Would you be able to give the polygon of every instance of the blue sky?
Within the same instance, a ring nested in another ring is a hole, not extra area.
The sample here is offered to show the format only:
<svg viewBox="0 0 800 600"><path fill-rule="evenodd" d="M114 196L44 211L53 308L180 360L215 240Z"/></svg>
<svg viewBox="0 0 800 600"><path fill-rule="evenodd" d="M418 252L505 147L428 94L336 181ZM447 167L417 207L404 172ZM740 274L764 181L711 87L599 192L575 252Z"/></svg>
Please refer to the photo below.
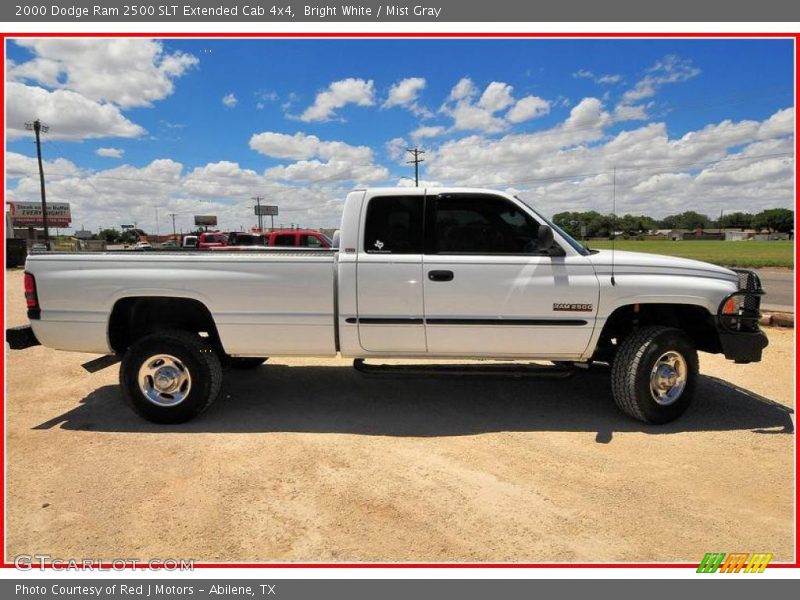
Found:
<svg viewBox="0 0 800 600"><path fill-rule="evenodd" d="M160 40L127 40L131 45L115 48L117 41L91 40L65 47L72 40L7 45L7 84L10 88L8 131L10 198L27 199L34 193L26 160L35 150L17 122L45 114L52 128L44 148L47 161L63 161L51 169L53 194L73 203L73 217L98 225L140 213L145 222L154 206L188 215L213 208L230 219L227 227L247 226L244 205L249 193L295 194L297 201L285 200L287 219L309 225L334 225L345 189L357 184L403 184L411 173L398 150L416 142L429 151L422 178L432 183L477 184L514 188L544 200L544 212L603 207L595 192L608 182L580 179L568 194L563 183L532 186L542 179L598 172L617 165L641 164L642 171L626 183L631 211L654 212L660 191L672 198L668 208L687 208L702 182L730 200L732 184L759 164L746 183L735 187L739 205L792 205L786 181L793 119L793 42L782 40ZM744 153L767 158L742 160L728 181L721 181L717 161ZM665 174L648 167L709 160L708 168L676 168ZM229 190L212 178L223 170L232 183ZM695 145L693 132L705 132L701 145ZM750 197L766 187L771 196ZM275 134L255 143L254 135ZM146 179L162 184L148 190Z"/></svg>

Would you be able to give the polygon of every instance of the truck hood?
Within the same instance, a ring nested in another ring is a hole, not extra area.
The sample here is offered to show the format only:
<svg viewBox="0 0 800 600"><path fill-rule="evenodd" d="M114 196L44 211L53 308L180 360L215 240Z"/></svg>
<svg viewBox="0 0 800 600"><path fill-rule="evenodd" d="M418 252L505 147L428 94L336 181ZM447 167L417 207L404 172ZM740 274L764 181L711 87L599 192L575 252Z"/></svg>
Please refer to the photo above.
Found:
<svg viewBox="0 0 800 600"><path fill-rule="evenodd" d="M696 260L664 255L615 250L613 260L615 273L642 273L705 276L734 282L738 282L738 276L734 272L727 268ZM603 273L610 273L612 261L612 250L600 250L587 256L588 260L593 263L598 274Z"/></svg>

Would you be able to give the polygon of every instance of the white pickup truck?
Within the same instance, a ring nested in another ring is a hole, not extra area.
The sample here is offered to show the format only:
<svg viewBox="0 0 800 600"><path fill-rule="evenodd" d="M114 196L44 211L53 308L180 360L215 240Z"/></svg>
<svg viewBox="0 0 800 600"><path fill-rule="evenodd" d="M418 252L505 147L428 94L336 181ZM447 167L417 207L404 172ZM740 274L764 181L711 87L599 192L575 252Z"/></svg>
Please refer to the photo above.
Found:
<svg viewBox="0 0 800 600"><path fill-rule="evenodd" d="M140 416L158 423L184 422L206 409L219 395L224 367L253 367L276 355L353 357L362 369L367 358L550 360L559 371L591 363L610 364L611 390L618 407L633 418L652 423L666 423L683 413L692 399L698 376L697 350L722 354L736 362L758 362L768 339L758 327L761 285L756 274L685 259L628 252L589 250L512 194L487 190L390 188L352 191L344 204L339 249L306 251L264 248L228 252L165 250L89 253L40 253L27 257L25 287L30 325L8 330L6 338L12 350L40 344L57 349L108 355L99 365L121 360L120 383L124 396Z"/></svg>

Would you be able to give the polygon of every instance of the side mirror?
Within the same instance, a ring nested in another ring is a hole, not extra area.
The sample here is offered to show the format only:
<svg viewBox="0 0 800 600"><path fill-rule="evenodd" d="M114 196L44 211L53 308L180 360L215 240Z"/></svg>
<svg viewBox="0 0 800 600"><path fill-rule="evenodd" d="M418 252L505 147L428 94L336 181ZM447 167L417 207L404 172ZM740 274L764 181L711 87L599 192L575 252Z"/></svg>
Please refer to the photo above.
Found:
<svg viewBox="0 0 800 600"><path fill-rule="evenodd" d="M539 225L536 246L537 251L542 252L549 252L553 244L554 240L552 229L546 225Z"/></svg>

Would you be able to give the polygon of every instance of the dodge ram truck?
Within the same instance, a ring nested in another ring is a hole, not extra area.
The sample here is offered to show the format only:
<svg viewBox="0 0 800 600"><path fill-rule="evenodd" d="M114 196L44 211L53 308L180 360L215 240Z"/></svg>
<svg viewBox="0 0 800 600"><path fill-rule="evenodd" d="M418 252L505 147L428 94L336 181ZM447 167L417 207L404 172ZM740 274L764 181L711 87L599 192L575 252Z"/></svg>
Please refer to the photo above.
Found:
<svg viewBox="0 0 800 600"><path fill-rule="evenodd" d="M392 358L435 359L495 359L554 363L543 369L572 369L596 363L610 372L613 400L628 416L650 423L665 423L680 416L691 402L698 380L698 350L722 355L737 363L758 362L768 341L758 325L762 287L756 274L681 258L587 248L514 195L497 191L462 188L389 188L352 191L344 202L339 248L314 250L265 248L258 251L225 253L173 251L78 253L45 252L28 256L24 281L30 325L7 330L6 338L12 350L40 344L56 349L101 354L105 365L120 361L120 388L131 407L144 418L159 423L185 422L205 410L219 395L225 367L254 368L275 355L351 357L363 369L365 360Z"/></svg>

